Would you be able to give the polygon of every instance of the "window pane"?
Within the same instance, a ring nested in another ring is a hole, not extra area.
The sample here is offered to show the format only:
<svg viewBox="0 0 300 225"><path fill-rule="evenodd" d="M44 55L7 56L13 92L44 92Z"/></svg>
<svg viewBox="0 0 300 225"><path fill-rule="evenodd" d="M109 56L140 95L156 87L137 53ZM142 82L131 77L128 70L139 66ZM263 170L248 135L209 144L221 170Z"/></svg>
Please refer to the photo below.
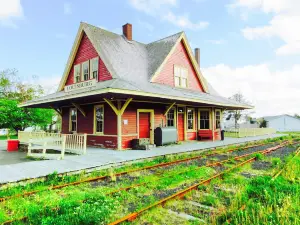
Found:
<svg viewBox="0 0 300 225"><path fill-rule="evenodd" d="M96 107L95 110L95 118L96 122L95 120L96 126L96 132L100 132L101 133L103 132L104 118L104 111L102 106L98 106L100 107Z"/></svg>
<svg viewBox="0 0 300 225"><path fill-rule="evenodd" d="M187 88L185 87L187 87L187 79L185 78L181 78L181 87Z"/></svg>
<svg viewBox="0 0 300 225"><path fill-rule="evenodd" d="M181 77L183 78L187 78L187 69L183 68L181 70Z"/></svg>
<svg viewBox="0 0 300 225"><path fill-rule="evenodd" d="M175 86L180 86L180 77L175 77Z"/></svg>
<svg viewBox="0 0 300 225"><path fill-rule="evenodd" d="M200 129L209 129L209 122L210 124L209 115L209 111L200 111Z"/></svg>
<svg viewBox="0 0 300 225"><path fill-rule="evenodd" d="M187 110L188 124L188 129L192 130L193 128L194 130L194 110L190 109Z"/></svg>
<svg viewBox="0 0 300 225"><path fill-rule="evenodd" d="M175 115L175 111L176 110L173 109L169 110L169 111L167 115L167 126L169 127L173 127L174 125Z"/></svg>

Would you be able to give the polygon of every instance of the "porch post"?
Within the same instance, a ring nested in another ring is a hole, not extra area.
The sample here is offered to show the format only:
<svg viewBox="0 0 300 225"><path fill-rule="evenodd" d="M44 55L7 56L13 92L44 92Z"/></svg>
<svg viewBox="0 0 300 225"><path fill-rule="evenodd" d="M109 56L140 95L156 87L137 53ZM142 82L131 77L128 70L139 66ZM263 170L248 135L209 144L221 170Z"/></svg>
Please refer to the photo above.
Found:
<svg viewBox="0 0 300 225"><path fill-rule="evenodd" d="M118 150L122 150L122 116L125 110L129 104L132 100L132 98L128 98L122 107L122 108L119 100L117 104L118 108L116 108L114 104L109 100L105 98L104 97L104 101L108 103L108 105L112 108L115 113L117 117L117 148Z"/></svg>
<svg viewBox="0 0 300 225"><path fill-rule="evenodd" d="M211 111L212 113L211 112L212 118L212 128L213 138L213 142L215 139L215 112L213 107Z"/></svg>

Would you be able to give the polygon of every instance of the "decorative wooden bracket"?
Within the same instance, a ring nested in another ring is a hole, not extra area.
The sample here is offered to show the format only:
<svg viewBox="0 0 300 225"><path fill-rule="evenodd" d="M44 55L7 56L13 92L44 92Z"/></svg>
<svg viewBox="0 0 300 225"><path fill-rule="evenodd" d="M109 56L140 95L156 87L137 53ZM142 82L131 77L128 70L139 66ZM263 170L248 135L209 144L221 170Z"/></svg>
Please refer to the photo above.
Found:
<svg viewBox="0 0 300 225"><path fill-rule="evenodd" d="M60 109L52 107L51 105L50 108L54 110L61 116L62 116L62 113Z"/></svg>
<svg viewBox="0 0 300 225"><path fill-rule="evenodd" d="M74 103L72 103L73 106L82 113L83 116L86 117L86 113L84 111L78 104Z"/></svg>
<svg viewBox="0 0 300 225"><path fill-rule="evenodd" d="M112 108L116 115L123 115L124 112L129 104L132 100L132 98L128 98L122 107L121 106L119 101L118 104L118 108L109 100L105 98L104 97L104 101L108 104L109 104L111 108Z"/></svg>
<svg viewBox="0 0 300 225"><path fill-rule="evenodd" d="M166 110L164 114L165 117L168 113L176 103L177 102L175 102L171 104Z"/></svg>
<svg viewBox="0 0 300 225"><path fill-rule="evenodd" d="M118 145L118 149L121 150L122 148L122 116L129 103L132 101L132 98L128 98L122 107L121 106L121 102L119 101L117 101L117 107L109 100L105 98L103 98L106 103L110 106L117 116L117 129Z"/></svg>

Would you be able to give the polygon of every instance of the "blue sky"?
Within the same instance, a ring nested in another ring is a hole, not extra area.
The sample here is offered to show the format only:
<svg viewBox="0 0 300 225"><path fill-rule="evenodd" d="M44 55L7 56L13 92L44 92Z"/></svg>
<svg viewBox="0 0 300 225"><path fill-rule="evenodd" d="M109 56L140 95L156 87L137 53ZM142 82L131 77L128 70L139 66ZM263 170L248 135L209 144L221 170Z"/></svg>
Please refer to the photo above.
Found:
<svg viewBox="0 0 300 225"><path fill-rule="evenodd" d="M74 1L53 0L49 1L25 0L0 0L0 69L15 68L19 70L19 74L26 78L36 74L39 78L38 82L50 89L54 90L62 74L80 22L83 21L120 34L122 25L128 22L133 24L133 38L137 41L148 43L180 31L185 31L192 47L201 47L201 67L204 75L222 95L229 96L238 91L242 93L256 105L256 115L287 113L300 113L300 106L295 106L295 101L299 103L300 69L299 55L300 51L300 33L291 25L299 23L300 5L297 0L278 0L276 2L269 0L132 0L98 1L94 0ZM291 92L295 94L286 94Z"/></svg>

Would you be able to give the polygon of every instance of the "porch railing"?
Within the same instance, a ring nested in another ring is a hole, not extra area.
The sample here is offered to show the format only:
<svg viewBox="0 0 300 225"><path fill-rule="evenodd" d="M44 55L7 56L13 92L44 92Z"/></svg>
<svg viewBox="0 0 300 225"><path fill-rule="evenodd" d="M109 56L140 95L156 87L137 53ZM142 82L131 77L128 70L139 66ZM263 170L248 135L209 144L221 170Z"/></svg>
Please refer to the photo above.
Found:
<svg viewBox="0 0 300 225"><path fill-rule="evenodd" d="M238 137L236 138L245 137L258 136L263 135L267 135L276 133L276 130L272 128L230 128L225 130L225 136L228 137Z"/></svg>
<svg viewBox="0 0 300 225"><path fill-rule="evenodd" d="M18 140L22 143L30 143L30 141L34 140L34 142L43 142L44 139L46 142L52 139L51 146L61 148L62 142L63 136L66 136L65 147L65 151L77 154L86 154L87 140L87 134L65 134L57 133L39 132L35 132L19 131L18 134Z"/></svg>

